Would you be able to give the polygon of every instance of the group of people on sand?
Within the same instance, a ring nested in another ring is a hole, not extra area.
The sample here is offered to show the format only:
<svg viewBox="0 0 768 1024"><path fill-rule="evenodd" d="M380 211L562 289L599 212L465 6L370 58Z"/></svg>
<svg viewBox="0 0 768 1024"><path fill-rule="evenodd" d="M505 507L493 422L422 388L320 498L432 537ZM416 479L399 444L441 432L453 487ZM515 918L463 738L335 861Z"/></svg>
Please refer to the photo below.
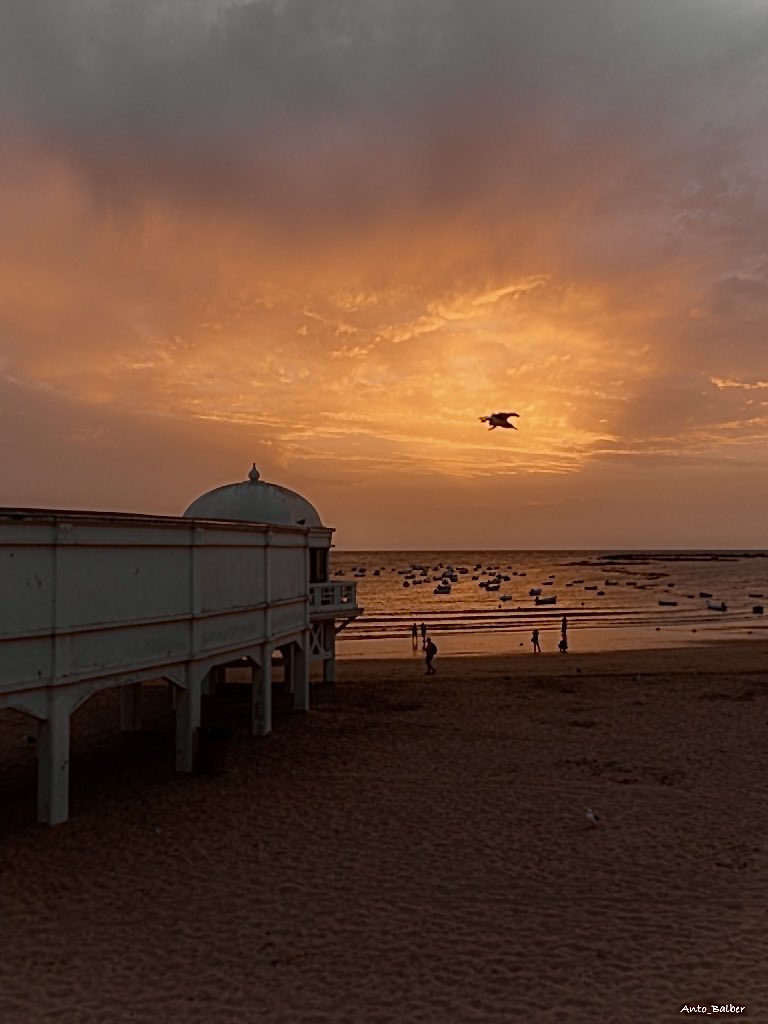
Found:
<svg viewBox="0 0 768 1024"><path fill-rule="evenodd" d="M437 647L430 636L428 636L426 623L422 622L419 628L415 621L412 626L412 643L414 651L417 650L419 634L421 635L422 649L425 653L426 675L433 675L437 673L432 663L437 652ZM561 638L558 644L559 653L568 653L568 623L567 616L563 615L561 621ZM540 642L540 630L536 628L532 630L531 639L533 653L542 653Z"/></svg>
<svg viewBox="0 0 768 1024"><path fill-rule="evenodd" d="M427 639L427 625L422 621L419 628L415 622L413 622L411 633L412 633L412 645L415 651L417 647L419 634L421 635L422 649L426 649Z"/></svg>
<svg viewBox="0 0 768 1024"><path fill-rule="evenodd" d="M561 638L558 644L558 649L560 653L567 653L568 649L568 639L567 635L568 625L567 616L563 615L561 621ZM531 640L533 653L541 653L540 638L540 632L537 628L532 631Z"/></svg>
<svg viewBox="0 0 768 1024"><path fill-rule="evenodd" d="M419 631L421 635L422 648L425 653L426 675L433 675L437 673L432 664L434 657L437 653L437 647L428 635L426 623L422 622L419 628L415 622L412 624L412 645L415 652L418 645Z"/></svg>

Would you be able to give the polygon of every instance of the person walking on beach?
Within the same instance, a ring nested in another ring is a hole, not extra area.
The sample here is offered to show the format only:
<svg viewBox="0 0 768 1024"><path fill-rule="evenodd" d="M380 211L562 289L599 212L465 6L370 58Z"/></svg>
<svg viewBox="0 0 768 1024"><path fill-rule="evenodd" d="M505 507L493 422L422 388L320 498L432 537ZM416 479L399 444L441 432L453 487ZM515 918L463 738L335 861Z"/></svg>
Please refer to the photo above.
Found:
<svg viewBox="0 0 768 1024"><path fill-rule="evenodd" d="M434 657L437 653L437 647L432 640L431 637L426 637L425 651L426 655L425 659L426 663L426 675L432 675L437 673L433 666L432 663Z"/></svg>
<svg viewBox="0 0 768 1024"><path fill-rule="evenodd" d="M567 633L568 625L567 616L563 614L561 622L561 639L558 645L558 650L562 653L567 653L568 649L568 640Z"/></svg>
<svg viewBox="0 0 768 1024"><path fill-rule="evenodd" d="M422 641L422 648L426 650L427 638L427 629L426 624L422 621L420 628Z"/></svg>
<svg viewBox="0 0 768 1024"><path fill-rule="evenodd" d="M533 653L541 653L541 649L539 641L539 629L533 629L531 637L531 641L533 649Z"/></svg>
<svg viewBox="0 0 768 1024"><path fill-rule="evenodd" d="M418 628L416 623L414 622L412 626L411 635L412 633L412 645L414 650L416 650L418 642Z"/></svg>

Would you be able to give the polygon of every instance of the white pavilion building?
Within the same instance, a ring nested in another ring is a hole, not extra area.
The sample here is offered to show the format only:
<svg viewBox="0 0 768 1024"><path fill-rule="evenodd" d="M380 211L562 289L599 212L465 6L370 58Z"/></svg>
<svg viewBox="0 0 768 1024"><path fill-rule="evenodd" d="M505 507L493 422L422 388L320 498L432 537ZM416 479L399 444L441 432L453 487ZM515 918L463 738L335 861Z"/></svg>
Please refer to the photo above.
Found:
<svg viewBox="0 0 768 1024"><path fill-rule="evenodd" d="M67 820L69 809L70 715L94 693L104 688L121 687L121 728L135 730L141 728L141 688L144 681L164 679L175 689L177 771L193 771L202 695L231 664L251 666L251 733L262 736L272 729L272 655L280 653L295 709L307 711L310 703L310 662L321 663L323 680L334 678L336 633L363 611L357 607L355 583L329 581L329 554L334 530L323 525L315 508L302 496L282 486L263 482L254 465L246 481L217 488L196 499L181 517L57 510L0 508L0 709L13 708L33 716L38 722L38 820L52 825Z"/></svg>

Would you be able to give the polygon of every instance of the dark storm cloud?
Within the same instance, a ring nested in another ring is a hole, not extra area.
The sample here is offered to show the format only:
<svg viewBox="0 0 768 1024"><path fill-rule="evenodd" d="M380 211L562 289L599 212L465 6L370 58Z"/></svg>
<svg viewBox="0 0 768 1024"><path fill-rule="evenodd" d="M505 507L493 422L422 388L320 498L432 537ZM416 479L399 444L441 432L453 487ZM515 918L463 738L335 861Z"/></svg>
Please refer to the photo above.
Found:
<svg viewBox="0 0 768 1024"><path fill-rule="evenodd" d="M700 0L539 0L535 3L510 0L331 0L263 0L247 3L60 0L6 0L0 15L0 60L4 113L66 155L94 186L119 199L152 189L194 201L219 193L222 202L269 208L275 199L300 203L305 214L323 201L331 218L344 208L368 217L403 202L433 206L476 202L484 189L483 209L521 215L529 204L571 197L574 204L595 202L596 183L608 203L636 202L637 193L669 195L672 206L691 177L691 163L729 123L740 126L728 162L757 121L754 92L765 72L766 12L759 4Z"/></svg>

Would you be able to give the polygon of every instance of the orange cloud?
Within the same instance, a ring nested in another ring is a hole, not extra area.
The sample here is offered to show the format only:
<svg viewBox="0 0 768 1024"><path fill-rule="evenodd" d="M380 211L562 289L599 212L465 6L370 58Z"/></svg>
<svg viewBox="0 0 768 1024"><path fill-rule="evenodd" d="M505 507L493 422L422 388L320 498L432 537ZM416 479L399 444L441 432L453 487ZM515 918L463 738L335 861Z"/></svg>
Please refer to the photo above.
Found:
<svg viewBox="0 0 768 1024"><path fill-rule="evenodd" d="M204 470L215 475L255 458L323 495L389 478L397 501L460 493L468 511L492 489L496 504L556 509L572 500L588 536L595 495L612 489L617 464L626 468L620 486L647 510L635 467L678 465L698 495L702 463L750 469L765 454L764 343L768 296L764 251L765 198L759 85L761 24L751 7L705 5L690 22L667 4L618 1L610 23L564 4L444 5L421 4L334 4L321 15L303 0L280 3L123 5L41 4L42 20L18 3L8 10L2 42L0 205L0 377L18 417L26 404L53 418L48 429L22 430L16 472L51 450L69 475L91 466L79 501L97 503L108 451L126 461L126 432L142 441L164 430L181 456L210 433ZM129 488L149 510L159 490L146 460L137 457ZM501 407L521 412L518 432L489 432L477 418ZM379 503L358 498L359 506L387 528ZM63 479L52 477L51 504Z"/></svg>

